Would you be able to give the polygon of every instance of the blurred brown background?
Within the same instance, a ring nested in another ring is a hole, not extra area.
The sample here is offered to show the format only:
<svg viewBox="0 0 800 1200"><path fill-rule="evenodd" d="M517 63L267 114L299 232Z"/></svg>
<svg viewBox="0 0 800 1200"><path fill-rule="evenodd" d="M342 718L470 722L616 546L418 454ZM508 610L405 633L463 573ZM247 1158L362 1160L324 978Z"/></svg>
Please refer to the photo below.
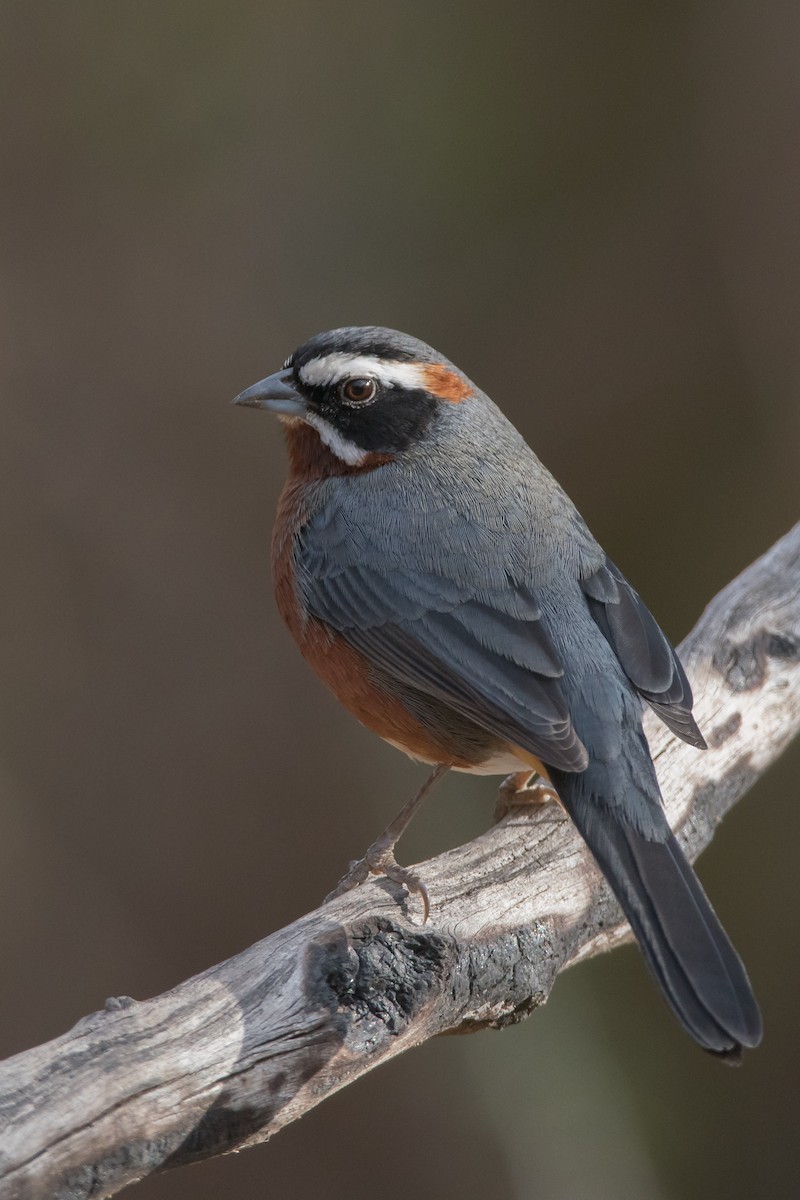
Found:
<svg viewBox="0 0 800 1200"><path fill-rule="evenodd" d="M511 414L676 640L715 592L798 518L800 227L800 8L767 0L451 4L267 0L229 5L205 0L6 1L0 8L2 159L1 393L2 715L0 722L0 1050L7 1055L60 1033L110 994L154 995L313 907L416 786L421 772L352 722L313 679L278 621L269 587L268 534L285 466L277 424L227 403L316 330L347 323L387 323L425 338L455 360ZM651 1200L796 1195L798 1167L797 892L799 746L732 814L701 863L701 874L748 965L765 1011L766 1041L738 1073L719 1068L679 1032L630 948L566 974L546 1009L513 1031L430 1043L335 1097L265 1147L148 1181L132 1193L143 1200L293 1198ZM472 837L490 818L493 784L453 777L403 843L408 862Z"/></svg>

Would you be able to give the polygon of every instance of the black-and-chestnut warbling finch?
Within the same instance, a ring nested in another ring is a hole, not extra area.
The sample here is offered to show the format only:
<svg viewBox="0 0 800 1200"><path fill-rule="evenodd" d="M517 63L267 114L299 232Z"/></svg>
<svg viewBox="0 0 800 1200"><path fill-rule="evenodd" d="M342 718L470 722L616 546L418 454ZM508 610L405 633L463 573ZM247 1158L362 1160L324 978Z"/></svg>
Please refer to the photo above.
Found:
<svg viewBox="0 0 800 1200"><path fill-rule="evenodd" d="M420 893L427 913L428 897L418 876L396 864L393 845L430 783L447 769L510 777L505 788L522 791L535 775L547 781L576 826L613 890L669 1005L684 1028L706 1050L734 1061L761 1038L761 1018L746 972L668 825L641 719L644 701L679 738L700 749L706 745L692 715L692 693L678 657L646 606L597 543L573 504L496 405L442 354L410 336L381 327L350 327L317 334L293 353L282 369L241 393L235 403L270 410L283 421L290 466L274 530L273 563L277 605L301 652L343 705L383 739L436 769L420 793L345 878L337 892L382 873Z"/></svg>

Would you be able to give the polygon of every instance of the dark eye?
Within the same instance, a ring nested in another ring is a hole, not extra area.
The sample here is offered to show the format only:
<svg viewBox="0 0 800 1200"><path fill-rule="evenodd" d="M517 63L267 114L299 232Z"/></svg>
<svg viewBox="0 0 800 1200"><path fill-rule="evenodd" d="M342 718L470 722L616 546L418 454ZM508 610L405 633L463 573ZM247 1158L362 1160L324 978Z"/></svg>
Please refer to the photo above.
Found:
<svg viewBox="0 0 800 1200"><path fill-rule="evenodd" d="M375 380L369 377L353 377L342 382L339 387L340 396L346 403L357 405L365 404L374 399L377 390Z"/></svg>

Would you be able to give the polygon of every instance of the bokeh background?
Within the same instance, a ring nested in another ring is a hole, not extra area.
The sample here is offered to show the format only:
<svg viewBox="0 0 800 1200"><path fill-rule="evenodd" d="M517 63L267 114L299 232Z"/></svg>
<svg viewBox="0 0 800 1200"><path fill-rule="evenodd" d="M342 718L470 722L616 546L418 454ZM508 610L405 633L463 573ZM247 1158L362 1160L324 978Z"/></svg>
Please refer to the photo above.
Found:
<svg viewBox="0 0 800 1200"><path fill-rule="evenodd" d="M421 772L342 713L311 676L280 624L269 591L268 534L285 467L277 424L227 403L315 331L343 323L388 323L431 341L485 387L520 426L677 641L708 599L798 518L800 229L800 7L768 0L385 3L280 0L227 4L196 0L5 0L0 7L1 176L0 373L0 672L0 1051L10 1054L60 1033L110 994L154 995L312 908L416 786ZM545 1010L512 1031L438 1041L403 1057L332 1099L264 1147L146 1181L133 1194L144 1200L298 1198L644 1200L796 1196L798 1172L798 746L731 815L701 862L701 874L748 965L766 1014L765 1044L735 1073L702 1056L672 1022L632 948L566 973ZM473 837L490 819L492 782L453 778L407 836L407 862Z"/></svg>

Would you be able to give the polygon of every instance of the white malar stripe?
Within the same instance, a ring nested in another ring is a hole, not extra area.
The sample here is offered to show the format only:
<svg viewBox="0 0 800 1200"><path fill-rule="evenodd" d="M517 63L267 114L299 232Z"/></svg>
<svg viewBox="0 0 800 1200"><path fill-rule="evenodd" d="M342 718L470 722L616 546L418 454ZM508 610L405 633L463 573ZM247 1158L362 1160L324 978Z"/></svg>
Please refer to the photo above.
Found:
<svg viewBox="0 0 800 1200"><path fill-rule="evenodd" d="M350 377L370 376L387 386L403 388L416 388L424 386L422 364L389 361L375 357L337 352L313 359L300 368L298 373L301 381L311 386L328 386Z"/></svg>
<svg viewBox="0 0 800 1200"><path fill-rule="evenodd" d="M367 459L367 452L342 436L336 429L316 413L306 412L302 418L317 431L322 441L331 451L338 458L351 466L361 465Z"/></svg>

